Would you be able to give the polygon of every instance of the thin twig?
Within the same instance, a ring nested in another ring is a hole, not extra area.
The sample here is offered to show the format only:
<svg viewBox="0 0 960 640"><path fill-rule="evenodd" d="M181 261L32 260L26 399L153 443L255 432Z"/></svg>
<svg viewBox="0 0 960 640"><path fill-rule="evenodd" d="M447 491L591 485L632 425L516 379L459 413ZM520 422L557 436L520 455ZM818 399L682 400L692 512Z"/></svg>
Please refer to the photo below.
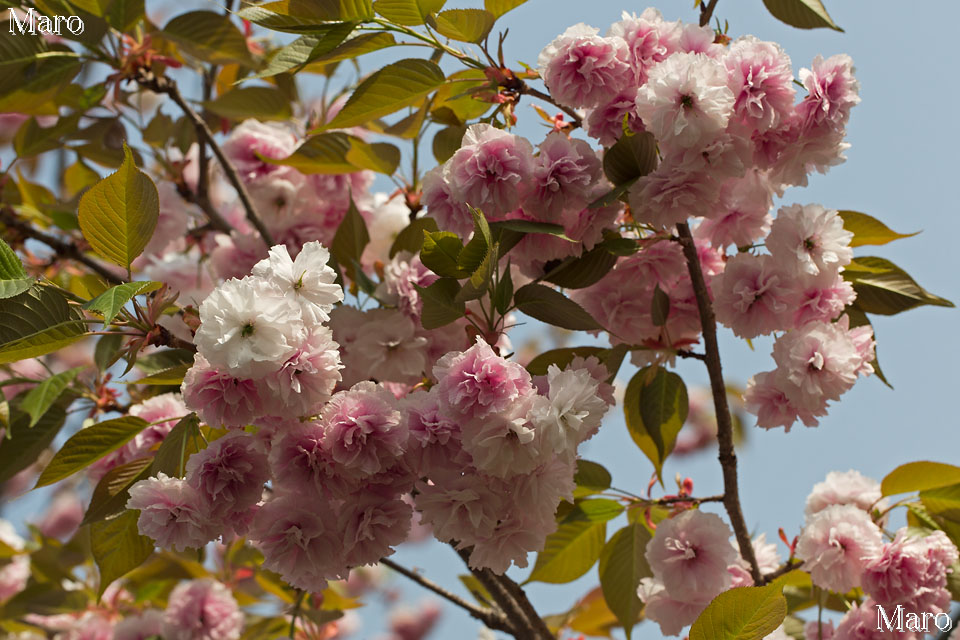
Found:
<svg viewBox="0 0 960 640"><path fill-rule="evenodd" d="M682 358L688 358L697 359L702 361L706 361L706 355L701 353L691 351L677 350L676 355Z"/></svg>
<svg viewBox="0 0 960 640"><path fill-rule="evenodd" d="M0 211L0 221L6 226L16 231L24 237L33 239L45 244L55 251L58 256L69 259L84 265L106 280L109 284L117 285L128 281L124 278L115 274L104 265L86 256L75 244L64 241L52 235L43 232L17 217L15 213L8 207L3 207Z"/></svg>
<svg viewBox="0 0 960 640"><path fill-rule="evenodd" d="M763 574L761 583L757 583L758 586L762 586L763 584L767 584L788 573L802 566L803 562L800 562L791 560L769 574Z"/></svg>
<svg viewBox="0 0 960 640"><path fill-rule="evenodd" d="M479 620L488 628L513 633L515 632L502 612L479 607L450 592L419 574L404 567L391 560L385 558L380 560L381 564L390 568L465 610L473 617Z"/></svg>
<svg viewBox="0 0 960 640"><path fill-rule="evenodd" d="M714 313L700 263L696 246L688 224L678 222L677 229L687 263L697 303L701 324L706 357L705 361L709 374L718 428L719 459L722 469L724 485L723 503L731 522L742 557L747 561L755 584L760 585L763 581L740 504L737 474L737 460L733 442L733 428L722 371Z"/></svg>
<svg viewBox="0 0 960 640"><path fill-rule="evenodd" d="M152 71L145 69L140 69L135 80L143 87L149 89L155 93L168 95L184 113L193 124L199 137L203 137L220 163L228 180L237 192L246 213L246 217L269 246L274 244L272 237L258 215L248 192L236 170L224 154L206 123L186 102L178 90L174 81L164 76L156 76Z"/></svg>
<svg viewBox="0 0 960 640"><path fill-rule="evenodd" d="M530 601L522 587L505 574L497 576L495 573L495 577L503 584L517 603L523 613L532 626L535 636L543 640L554 640L555 638L542 618L537 612Z"/></svg>
<svg viewBox="0 0 960 640"><path fill-rule="evenodd" d="M703 27L708 25L712 17L715 8L719 0L711 0L705 5L701 2L700 26Z"/></svg>
<svg viewBox="0 0 960 640"><path fill-rule="evenodd" d="M453 547L472 573L486 590L504 613L507 619L513 626L512 634L518 640L537 640L530 623L512 596L488 569L476 569L470 566L469 561L472 549L458 549L451 543Z"/></svg>
<svg viewBox="0 0 960 640"><path fill-rule="evenodd" d="M723 502L725 496L721 495L716 495L712 496L701 497L683 496L667 497L649 501L652 504L668 505L678 503L687 503Z"/></svg>
<svg viewBox="0 0 960 640"><path fill-rule="evenodd" d="M521 90L521 93L535 97L559 108L574 120L570 123L574 128L582 126L582 118L575 110L560 104L551 96L524 83Z"/></svg>

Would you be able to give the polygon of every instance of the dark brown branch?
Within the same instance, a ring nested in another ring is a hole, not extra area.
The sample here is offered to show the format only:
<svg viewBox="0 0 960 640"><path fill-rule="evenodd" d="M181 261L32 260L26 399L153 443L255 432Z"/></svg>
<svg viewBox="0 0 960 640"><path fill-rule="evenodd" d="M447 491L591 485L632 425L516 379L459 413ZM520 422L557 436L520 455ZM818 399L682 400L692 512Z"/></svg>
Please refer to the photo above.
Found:
<svg viewBox="0 0 960 640"><path fill-rule="evenodd" d="M3 207L0 211L0 222L7 227L14 230L24 237L36 240L46 245L55 251L58 257L69 259L84 265L101 277L110 284L115 285L121 284L128 281L109 270L106 266L87 256L73 243L66 242L55 236L42 232L23 220L19 219L13 211L7 207Z"/></svg>
<svg viewBox="0 0 960 640"><path fill-rule="evenodd" d="M180 183L177 186L178 194L186 201L196 205L201 209L206 216L209 222L209 228L215 229L229 234L233 230L231 226L212 205L207 194L205 188L202 196L199 181L198 187L196 192L191 191L186 184ZM205 152L201 147L200 151L201 157L204 157ZM200 169L203 173L208 169Z"/></svg>
<svg viewBox="0 0 960 640"><path fill-rule="evenodd" d="M454 548L471 572L486 590L504 613L507 619L511 623L513 628L511 632L517 640L537 640L529 621L511 595L491 571L487 569L475 569L469 565L469 561L471 550L467 549L458 549Z"/></svg>
<svg viewBox="0 0 960 640"><path fill-rule="evenodd" d="M528 598L522 587L505 574L499 576L495 576L506 588L516 602L527 619L533 628L534 636L543 640L554 640L555 637L541 617L537 612Z"/></svg>
<svg viewBox="0 0 960 640"><path fill-rule="evenodd" d="M800 568L804 563L790 560L786 563L771 573L765 574L762 577L762 582L758 583L758 587L771 582L795 569Z"/></svg>
<svg viewBox="0 0 960 640"><path fill-rule="evenodd" d="M706 361L706 355L696 352L691 351L677 350L676 355L682 358L688 358L697 359L702 361Z"/></svg>
<svg viewBox="0 0 960 640"><path fill-rule="evenodd" d="M167 77L157 76L151 71L147 69L140 69L135 79L141 86L159 94L166 94L175 102L193 124L198 134L198 138L202 137L217 158L228 180L237 192L246 213L247 219L257 230L269 247L274 244L271 235L258 215L248 192L236 170L224 154L206 123L186 102L173 81Z"/></svg>
<svg viewBox="0 0 960 640"><path fill-rule="evenodd" d="M521 93L535 97L559 108L573 119L571 123L574 128L582 126L582 118L575 110L560 104L555 101L553 97L548 94L531 87L524 83L521 90Z"/></svg>
<svg viewBox="0 0 960 640"><path fill-rule="evenodd" d="M709 0L709 2L705 4L701 2L700 26L707 26L712 18L712 15L719 0Z"/></svg>
<svg viewBox="0 0 960 640"><path fill-rule="evenodd" d="M498 630L513 634L514 630L502 612L479 607L448 591L435 583L391 560L385 558L380 560L380 563L403 575L468 612L471 616L480 621L490 629Z"/></svg>
<svg viewBox="0 0 960 640"><path fill-rule="evenodd" d="M722 470L724 484L723 503L731 522L742 557L748 562L755 585L764 584L755 555L740 503L737 474L737 460L733 442L733 427L722 370L717 338L716 321L694 241L688 223L678 223L677 230L683 249L696 298L701 324L706 357L705 361L709 374L718 428L719 460Z"/></svg>
<svg viewBox="0 0 960 640"><path fill-rule="evenodd" d="M721 495L714 495L716 496L697 497L687 496L685 497L681 496L662 498L654 500L649 503L653 504L668 505L678 503L694 503L717 502L723 502L725 496Z"/></svg>

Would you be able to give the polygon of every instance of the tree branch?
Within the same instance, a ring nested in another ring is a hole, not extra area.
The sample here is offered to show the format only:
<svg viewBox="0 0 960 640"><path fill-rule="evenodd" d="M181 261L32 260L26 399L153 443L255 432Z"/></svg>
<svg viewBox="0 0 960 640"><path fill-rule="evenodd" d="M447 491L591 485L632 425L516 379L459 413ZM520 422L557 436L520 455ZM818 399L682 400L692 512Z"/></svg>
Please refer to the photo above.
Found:
<svg viewBox="0 0 960 640"><path fill-rule="evenodd" d="M718 428L719 460L721 465L724 484L723 503L731 522L741 554L750 566L750 571L756 586L764 583L745 522L740 502L737 475L737 460L733 442L733 430L726 389L723 377L717 337L715 317L694 241L688 223L677 223L677 230L683 249L696 298L701 323L706 359L713 397ZM711 6L717 3L713 0Z"/></svg>
<svg viewBox="0 0 960 640"><path fill-rule="evenodd" d="M712 17L712 15L719 0L709 0L709 2L705 4L701 1L701 11L699 23L701 27L708 25Z"/></svg>
<svg viewBox="0 0 960 640"><path fill-rule="evenodd" d="M457 549L452 542L451 545L467 566L470 571L488 592L503 612L508 620L512 623L513 629L512 633L517 640L537 640L529 621L512 596L496 578L494 574L487 569L475 569L469 565L471 549Z"/></svg>
<svg viewBox="0 0 960 640"><path fill-rule="evenodd" d="M194 125L199 138L204 139L220 163L228 180L235 189L245 210L247 219L257 230L266 243L271 247L274 243L272 237L257 213L247 190L240 178L236 170L224 154L206 123L186 102L173 81L167 77L157 76L150 70L141 68L135 79L141 86L159 94L166 94L172 99Z"/></svg>
<svg viewBox="0 0 960 640"><path fill-rule="evenodd" d="M3 207L0 211L0 222L19 233L24 237L33 239L43 243L55 251L59 257L69 259L82 264L90 269L109 283L113 285L121 284L128 281L109 270L106 266L86 256L75 244L63 241L55 236L43 232L17 217L15 213L8 207Z"/></svg>
<svg viewBox="0 0 960 640"><path fill-rule="evenodd" d="M573 119L571 123L574 128L582 127L582 118L575 110L560 104L555 101L553 97L548 94L531 87L525 83L522 83L521 94L529 95L555 106L563 111Z"/></svg>
<svg viewBox="0 0 960 640"><path fill-rule="evenodd" d="M505 574L498 576L494 573L495 578L501 581L518 605L532 626L535 636L543 640L554 640L555 637L531 603L522 587Z"/></svg>
<svg viewBox="0 0 960 640"><path fill-rule="evenodd" d="M450 592L419 574L404 567L391 560L385 558L380 560L380 563L399 573L465 610L473 617L479 620L488 628L503 631L514 634L514 629L502 612L476 606L457 595Z"/></svg>
<svg viewBox="0 0 960 640"><path fill-rule="evenodd" d="M796 562L791 560L772 572L762 576L762 582L757 584L758 587L771 582L795 569L801 568L804 562Z"/></svg>

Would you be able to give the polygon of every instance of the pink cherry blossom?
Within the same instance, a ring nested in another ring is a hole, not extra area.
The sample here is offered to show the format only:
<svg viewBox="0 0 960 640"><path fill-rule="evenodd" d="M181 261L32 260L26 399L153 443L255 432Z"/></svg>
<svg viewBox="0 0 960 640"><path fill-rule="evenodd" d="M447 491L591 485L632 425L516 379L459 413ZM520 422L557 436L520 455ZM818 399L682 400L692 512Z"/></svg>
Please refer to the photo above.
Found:
<svg viewBox="0 0 960 640"><path fill-rule="evenodd" d="M801 69L799 73L800 81L809 93L796 109L808 127L826 121L836 125L846 123L851 108L860 102L858 81L854 77L853 60L847 54L838 54L824 60L822 56L817 55L812 64L812 69Z"/></svg>
<svg viewBox="0 0 960 640"><path fill-rule="evenodd" d="M267 456L254 437L243 432L233 432L210 443L208 447L191 456L186 463L186 479L188 484L197 490L209 513L211 518L228 519L231 514L245 510L260 501L264 484L269 478Z"/></svg>
<svg viewBox="0 0 960 640"><path fill-rule="evenodd" d="M783 427L787 433L798 418L807 427L819 426L818 418L826 415L827 399L821 398L818 406L811 409L796 406L788 397L781 383L782 376L778 371L758 373L749 380L744 395L745 409L757 417L757 426L767 429Z"/></svg>
<svg viewBox="0 0 960 640"><path fill-rule="evenodd" d="M867 564L862 579L863 591L886 608L895 609L897 605L903 605L907 611L949 614L951 595L947 588L947 574L958 559L958 549L943 531L937 530L926 536L918 536L908 533L906 529L900 529L894 540L884 545L881 553Z"/></svg>
<svg viewBox="0 0 960 640"><path fill-rule="evenodd" d="M780 209L765 244L781 269L788 273L816 275L823 271L834 272L839 268L849 264L852 259L852 250L849 245L853 237L852 233L844 229L842 219L835 210L828 210L817 204L803 206L797 204Z"/></svg>
<svg viewBox="0 0 960 640"><path fill-rule="evenodd" d="M264 399L264 413L299 416L316 414L330 397L341 378L342 365L332 332L325 326L314 323L306 339L276 372L265 377L258 384L259 396Z"/></svg>
<svg viewBox="0 0 960 640"><path fill-rule="evenodd" d="M523 206L526 213L539 220L550 222L558 221L564 210L582 210L589 202L588 198L601 174L600 159L585 141L568 138L563 132L551 132L540 145L539 153L534 162L532 175L533 185Z"/></svg>
<svg viewBox="0 0 960 640"><path fill-rule="evenodd" d="M777 271L777 266L771 256L740 253L729 260L723 273L714 279L713 284L715 310L718 321L732 329L734 334L742 338L752 339L783 328L788 310L788 279Z"/></svg>
<svg viewBox="0 0 960 640"><path fill-rule="evenodd" d="M722 248L732 245L738 247L751 245L757 240L766 236L770 229L772 218L769 212L772 205L772 190L763 174L755 170L751 170L741 179L731 179L723 183L717 201L713 203L711 213L699 225L696 232L697 237L709 239L710 243L717 248Z"/></svg>
<svg viewBox="0 0 960 640"><path fill-rule="evenodd" d="M869 513L875 508L883 510L888 502L882 498L880 483L873 479L864 476L856 470L850 470L846 472L831 471L827 475L825 481L816 484L806 499L805 516L808 521L819 512L831 505L842 505L851 504Z"/></svg>
<svg viewBox="0 0 960 640"><path fill-rule="evenodd" d="M138 482L129 489L130 497L126 505L127 509L139 510L138 527L140 533L153 539L160 548L182 551L188 548L199 548L219 536L221 527L206 516L206 508L199 493L183 479L169 477L161 472L156 476Z"/></svg>
<svg viewBox="0 0 960 640"><path fill-rule="evenodd" d="M238 379L211 366L203 356L198 353L195 357L193 366L186 372L181 388L186 406L191 410L197 412L203 422L213 427L241 427L251 423L259 416L263 414L264 403L259 394L257 383L251 379Z"/></svg>
<svg viewBox="0 0 960 640"><path fill-rule="evenodd" d="M669 636L679 636L683 628L693 623L710 602L710 598L702 599L695 599L687 597L679 598L672 597L667 591L663 583L653 578L648 577L641 580L638 590L638 596L645 604L645 616L658 623L662 634Z"/></svg>
<svg viewBox="0 0 960 640"><path fill-rule="evenodd" d="M597 29L580 23L570 27L542 50L538 58L540 73L552 96L560 103L574 108L595 106L633 81L634 75L628 62L627 41L616 37L599 37Z"/></svg>
<svg viewBox="0 0 960 640"><path fill-rule="evenodd" d="M790 59L778 44L771 42L762 42L750 35L734 42L723 60L728 72L729 85L735 97L733 118L750 131L765 131L777 126L793 109L795 93Z"/></svg>
<svg viewBox="0 0 960 640"><path fill-rule="evenodd" d="M296 147L297 142L295 136L283 125L276 123L263 123L249 118L233 129L221 149L241 175L244 180L249 181L265 176L284 167L267 163L260 159L259 155L275 159L282 159L292 154Z"/></svg>
<svg viewBox="0 0 960 640"><path fill-rule="evenodd" d="M853 505L831 505L816 513L806 525L797 543L796 556L805 562L804 569L810 573L814 584L823 588L842 593L861 585L861 578L867 564L881 553L882 540L880 530L867 513Z"/></svg>
<svg viewBox="0 0 960 640"><path fill-rule="evenodd" d="M401 421L394 396L383 387L367 381L355 384L349 391L339 392L332 397L321 413L321 421L324 431L322 447L339 466L342 474L353 477L371 476L388 468L392 460L402 455L408 435Z"/></svg>
<svg viewBox="0 0 960 640"><path fill-rule="evenodd" d="M411 527L412 508L400 498L385 498L373 492L364 492L344 501L337 515L339 529L343 532L346 551L346 563L352 567L357 566L375 564L382 558L393 554L394 548L405 540Z"/></svg>
<svg viewBox="0 0 960 640"><path fill-rule="evenodd" d="M176 586L169 596L167 608L164 613L164 623L163 638L171 640L239 640L243 630L244 616L230 590L223 584L211 578L205 578L182 582Z"/></svg>
<svg viewBox="0 0 960 640"><path fill-rule="evenodd" d="M726 567L733 563L738 555L730 543L731 530L718 516L695 509L691 509L658 524L654 537L648 544L645 555L657 579L662 581L671 597L684 601L709 600L728 587L731 579Z"/></svg>
<svg viewBox="0 0 960 640"><path fill-rule="evenodd" d="M464 135L461 146L448 161L445 169L444 176L457 200L479 209L489 218L500 217L516 209L531 186L533 167L532 147L527 140L487 124L476 124L470 126Z"/></svg>
<svg viewBox="0 0 960 640"><path fill-rule="evenodd" d="M532 389L530 377L526 370L518 364L504 359L494 353L492 349L481 337L477 337L476 343L465 352L451 352L440 359L434 367L433 373L438 382L437 386L442 406L467 417L482 418L493 413L503 412L520 398L528 395Z"/></svg>

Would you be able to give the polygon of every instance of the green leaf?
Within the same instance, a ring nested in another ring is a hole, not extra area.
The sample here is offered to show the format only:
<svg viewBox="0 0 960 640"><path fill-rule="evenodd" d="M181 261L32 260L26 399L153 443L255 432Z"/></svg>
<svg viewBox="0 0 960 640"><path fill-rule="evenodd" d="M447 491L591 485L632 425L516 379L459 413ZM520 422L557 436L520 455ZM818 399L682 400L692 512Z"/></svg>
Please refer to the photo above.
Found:
<svg viewBox="0 0 960 640"><path fill-rule="evenodd" d="M436 17L436 28L439 33L454 40L472 43L478 43L484 40L489 33L497 18L489 11L477 9L451 9L440 13Z"/></svg>
<svg viewBox="0 0 960 640"><path fill-rule="evenodd" d="M151 385L158 385L167 386L171 385L180 386L182 383L187 371L191 368L192 364L188 363L184 363L155 373L133 381L127 382L124 384Z"/></svg>
<svg viewBox="0 0 960 640"><path fill-rule="evenodd" d="M81 526L106 519L125 510L129 495L129 488L138 482L151 476L151 470L152 458L144 457L113 468L106 473L100 480L94 490L88 507L82 521Z"/></svg>
<svg viewBox="0 0 960 640"><path fill-rule="evenodd" d="M856 304L862 311L882 315L893 315L923 305L954 307L952 302L930 293L920 286L904 271L888 260L878 257L868 256L857 258L843 273L845 278L851 282L857 294Z"/></svg>
<svg viewBox="0 0 960 640"><path fill-rule="evenodd" d="M465 315L465 303L456 301L456 297L461 288L456 279L441 277L426 288L415 285L420 294L423 305L421 316L421 322L424 329L435 329L452 323Z"/></svg>
<svg viewBox="0 0 960 640"><path fill-rule="evenodd" d="M328 22L360 22L372 19L374 15L371 0L277 0L272 2L248 7L237 13L239 17L271 29L297 33L310 32L324 27Z"/></svg>
<svg viewBox="0 0 960 640"><path fill-rule="evenodd" d="M594 521L585 519L566 522L560 525L556 531L548 536L543 550L538 553L535 565L527 582L537 581L555 584L560 584L570 582L582 576L597 562L606 539L606 523L602 521Z"/></svg>
<svg viewBox="0 0 960 640"><path fill-rule="evenodd" d="M424 237L424 232L435 232L438 230L436 221L432 218L428 217L422 217L414 220L406 227L400 231L390 248L389 257L392 258L401 251L406 251L413 254L419 253L423 245Z"/></svg>
<svg viewBox="0 0 960 640"><path fill-rule="evenodd" d="M320 57L328 54L339 46L352 32L356 26L352 23L334 23L320 28L309 35L304 35L277 51L270 59L265 69L259 72L255 77L261 78L268 77L292 70L307 64Z"/></svg>
<svg viewBox="0 0 960 640"><path fill-rule="evenodd" d="M77 309L69 306L63 295L53 287L35 286L17 295L6 299L0 307L0 365L46 354L78 340L84 336L85 326L80 320L81 315Z"/></svg>
<svg viewBox="0 0 960 640"><path fill-rule="evenodd" d="M330 132L312 136L305 141L289 157L282 159L274 159L263 157L263 160L272 164L292 166L302 173L311 174L336 174L351 173L367 169L390 175L394 173L400 161L400 151L393 145L386 143L369 143L357 137L341 132Z"/></svg>
<svg viewBox="0 0 960 640"><path fill-rule="evenodd" d="M472 274L478 270L483 262L487 259L489 249L492 242L490 227L482 212L471 207L470 211L474 221L474 235L457 257L457 264L461 271L467 274Z"/></svg>
<svg viewBox="0 0 960 640"><path fill-rule="evenodd" d="M647 367L637 372L630 381L626 389L623 403L627 427L634 441L655 466L657 477L661 477L663 463L672 451L678 434L688 415L689 405L686 387L681 377L661 367Z"/></svg>
<svg viewBox="0 0 960 640"><path fill-rule="evenodd" d="M598 246L578 257L569 259L562 262L556 267L549 270L544 277L545 280L564 288L576 289L588 287L600 281L613 267L617 261L617 256L613 255L602 246Z"/></svg>
<svg viewBox="0 0 960 640"><path fill-rule="evenodd" d="M127 511L114 519L91 523L90 533L91 551L100 574L100 581L98 592L98 598L113 581L123 576L140 565L153 553L154 544L151 539L139 534L137 522L139 517L139 511Z"/></svg>
<svg viewBox="0 0 960 640"><path fill-rule="evenodd" d="M96 344L94 355L94 361L99 371L104 372L114 363L118 356L118 352L123 342L124 336L117 332L100 337Z"/></svg>
<svg viewBox="0 0 960 640"><path fill-rule="evenodd" d="M135 296L160 289L164 283L152 281L135 281L114 286L83 305L84 309L100 313L104 318L104 327L108 326L127 303Z"/></svg>
<svg viewBox="0 0 960 640"><path fill-rule="evenodd" d="M518 289L514 295L514 300L519 310L532 317L552 325L572 330L599 330L603 328L581 306L561 293L543 285L537 284L529 284Z"/></svg>
<svg viewBox="0 0 960 640"><path fill-rule="evenodd" d="M462 242L456 234L444 231L432 232L424 231L424 238L420 254L422 263L433 272L443 277L458 278L464 277L470 273L465 271L458 264L460 255L464 249Z"/></svg>
<svg viewBox="0 0 960 640"><path fill-rule="evenodd" d="M212 64L224 64L237 63L247 66L252 66L252 59L244 35L228 16L213 11L199 10L179 15L170 20L163 28L163 35L174 41L192 56Z"/></svg>
<svg viewBox="0 0 960 640"><path fill-rule="evenodd" d="M855 300L854 303L845 308L844 312L849 319L849 326L851 329L859 326L865 326L869 325L873 329L871 322L865 313L858 307ZM887 386L891 389L895 387L888 381L879 364L878 350L875 345L874 352L874 359L870 364L878 378ZM874 330L874 337L876 341L876 333Z"/></svg>
<svg viewBox="0 0 960 640"><path fill-rule="evenodd" d="M787 603L782 593L782 585L775 582L763 587L741 587L728 590L717 596L700 615L690 628L689 640L755 640L763 638L772 633L783 621L787 613Z"/></svg>
<svg viewBox="0 0 960 640"><path fill-rule="evenodd" d="M195 355L193 351L186 349L167 349L143 356L139 357L136 362L136 367L140 370L147 374L152 374L164 371L178 366L184 364L192 364L194 360Z"/></svg>
<svg viewBox="0 0 960 640"><path fill-rule="evenodd" d="M526 367L527 371L533 376L546 375L551 364L555 364L562 370L568 366L575 357L579 356L585 358L592 356L600 356L606 349L602 347L588 346L580 347L568 347L553 349L538 355L529 362Z"/></svg>
<svg viewBox="0 0 960 640"><path fill-rule="evenodd" d="M437 132L434 137L432 143L432 151L437 162L441 164L447 161L461 146L464 133L466 129L464 126L449 126Z"/></svg>
<svg viewBox="0 0 960 640"><path fill-rule="evenodd" d="M660 289L659 284L656 284L654 289L651 306L651 315L654 326L662 327L666 325L670 310L670 299L668 295Z"/></svg>
<svg viewBox="0 0 960 640"><path fill-rule="evenodd" d="M203 106L212 113L227 118L238 120L253 118L261 120L289 120L292 116L292 111L290 103L284 93L275 87L256 86L235 88L219 96L215 100L203 102Z"/></svg>
<svg viewBox="0 0 960 640"><path fill-rule="evenodd" d="M497 19L506 13L519 6L525 3L528 0L484 0L484 6L487 11L494 15Z"/></svg>
<svg viewBox="0 0 960 640"><path fill-rule="evenodd" d="M802 29L829 28L842 32L844 31L833 20L820 0L763 0L768 11L777 19L791 26Z"/></svg>
<svg viewBox="0 0 960 640"><path fill-rule="evenodd" d="M887 496L942 487L953 484L960 483L960 467L944 463L925 461L919 461L901 465L884 477L881 484L882 495Z"/></svg>
<svg viewBox="0 0 960 640"><path fill-rule="evenodd" d="M199 425L199 419L196 414L192 413L179 421L164 439L154 457L151 469L151 475L163 473L169 476L182 478L185 473L185 467L188 457L198 451L198 440L200 436Z"/></svg>
<svg viewBox="0 0 960 640"><path fill-rule="evenodd" d="M597 463L586 460L578 459L576 465L576 472L574 477L574 481L577 487L574 492L574 497L577 498L603 492L610 488L612 480L612 476L606 468Z"/></svg>
<svg viewBox="0 0 960 640"><path fill-rule="evenodd" d="M505 315L513 299L514 287L512 279L512 272L509 259L506 268L502 271L491 301L499 314ZM499 255L499 243L497 246Z"/></svg>
<svg viewBox="0 0 960 640"><path fill-rule="evenodd" d="M119 170L96 184L85 193L79 202L79 222L82 233L97 253L107 260L129 270L131 263L145 248L154 232L159 216L158 192L152 180L136 167L130 149L124 144L124 160Z"/></svg>
<svg viewBox="0 0 960 640"><path fill-rule="evenodd" d="M18 295L29 289L33 281L27 274L19 258L6 242L0 239L0 299L10 298Z"/></svg>
<svg viewBox="0 0 960 640"><path fill-rule="evenodd" d="M15 475L35 462L46 449L50 446L64 424L66 417L66 405L62 402L55 402L53 406L47 410L37 423L31 428L29 414L19 408L20 399L26 394L22 394L9 403L9 426L6 439L0 440L0 483L6 482Z"/></svg>
<svg viewBox="0 0 960 640"><path fill-rule="evenodd" d="M366 124L373 120L395 112L404 107L411 105L444 83L446 79L441 69L434 63L428 60L416 59L405 59L386 66L371 75L357 87L343 108L325 128L344 128Z"/></svg>
<svg viewBox="0 0 960 640"><path fill-rule="evenodd" d="M20 409L30 416L29 428L34 427L42 417L60 397L63 392L76 377L85 367L77 367L52 376L31 389L20 402Z"/></svg>
<svg viewBox="0 0 960 640"><path fill-rule="evenodd" d="M356 280L356 270L353 263L359 263L364 250L369 242L370 237L364 220L351 199L350 208L338 227L330 248L331 254L344 269L352 280Z"/></svg>
<svg viewBox="0 0 960 640"><path fill-rule="evenodd" d="M136 24L145 16L145 0L112 0L107 13L106 18L109 25L120 31L131 31Z"/></svg>
<svg viewBox="0 0 960 640"><path fill-rule="evenodd" d="M35 115L57 115L58 111L57 105L53 102L80 70L82 65L78 55L74 53L64 52L49 52L49 56L40 57L30 64L19 74L12 74L11 79L16 78L16 82L0 80L0 113L13 112ZM9 72L4 68L4 74Z"/></svg>
<svg viewBox="0 0 960 640"><path fill-rule="evenodd" d="M605 153L603 159L603 170L608 179L615 185L620 185L651 173L657 166L657 155L656 142L652 134L645 132L627 136L623 136L611 147Z"/></svg>
<svg viewBox="0 0 960 640"><path fill-rule="evenodd" d="M938 516L960 524L960 483L919 491L919 496L923 504L931 515Z"/></svg>
<svg viewBox="0 0 960 640"><path fill-rule="evenodd" d="M570 242L575 241L566 236L564 227L558 224L524 220L507 220L490 223L490 227L492 232L496 230L508 230L526 234L527 233L532 233L552 235Z"/></svg>
<svg viewBox="0 0 960 640"><path fill-rule="evenodd" d="M86 467L123 446L149 424L137 416L127 416L98 423L80 430L70 438L56 454L41 474L34 488L49 485L59 481Z"/></svg>
<svg viewBox="0 0 960 640"><path fill-rule="evenodd" d="M624 505L615 500L604 498L591 498L593 499L578 500L575 504L573 509L564 516L563 522L571 522L577 520L582 520L594 522L607 522L622 514L625 510Z"/></svg>
<svg viewBox="0 0 960 640"><path fill-rule="evenodd" d="M883 245L895 240L915 236L920 232L904 234L893 231L877 219L866 214L854 211L842 210L837 213L842 217L844 229L855 234L849 246L854 247L866 245Z"/></svg>
<svg viewBox="0 0 960 640"><path fill-rule="evenodd" d="M437 12L442 8L446 0L375 0L373 7L379 15L396 24L406 26L418 26L424 24L428 16Z"/></svg>
<svg viewBox="0 0 960 640"><path fill-rule="evenodd" d="M79 112L65 116L61 116L53 126L41 128L35 118L31 117L20 126L14 139L14 148L20 158L32 157L48 151L62 147L62 140L64 136L75 132L80 116Z"/></svg>
<svg viewBox="0 0 960 640"><path fill-rule="evenodd" d="M645 558L646 547L651 538L650 532L643 526L635 523L628 525L616 532L604 546L600 555L598 569L601 588L608 606L625 630L627 638L631 637L632 630L639 618L643 605L637 593L640 582L644 577L652 577L653 573Z"/></svg>
<svg viewBox="0 0 960 640"><path fill-rule="evenodd" d="M379 32L377 33L364 33L348 39L339 46L327 53L312 59L312 63L303 69L306 71L320 71L333 62L349 59L353 59L361 55L397 45L394 34Z"/></svg>

